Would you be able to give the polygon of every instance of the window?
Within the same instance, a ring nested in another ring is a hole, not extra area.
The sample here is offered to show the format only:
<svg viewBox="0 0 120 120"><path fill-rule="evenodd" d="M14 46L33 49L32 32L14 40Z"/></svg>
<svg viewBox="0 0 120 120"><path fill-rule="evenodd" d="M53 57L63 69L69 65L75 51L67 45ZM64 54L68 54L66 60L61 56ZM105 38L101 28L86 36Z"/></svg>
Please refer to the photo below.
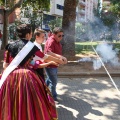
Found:
<svg viewBox="0 0 120 120"><path fill-rule="evenodd" d="M57 4L57 9L63 10L64 8L64 6Z"/></svg>
<svg viewBox="0 0 120 120"><path fill-rule="evenodd" d="M55 19L55 16L51 16L51 15L44 14L43 17L43 24L48 24L48 22Z"/></svg>

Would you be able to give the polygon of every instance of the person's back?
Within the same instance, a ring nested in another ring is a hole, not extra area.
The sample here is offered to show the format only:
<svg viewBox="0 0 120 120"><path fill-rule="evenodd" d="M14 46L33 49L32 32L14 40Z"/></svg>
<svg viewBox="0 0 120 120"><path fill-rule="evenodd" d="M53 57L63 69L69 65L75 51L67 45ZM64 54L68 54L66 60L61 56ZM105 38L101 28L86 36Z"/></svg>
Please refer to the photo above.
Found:
<svg viewBox="0 0 120 120"><path fill-rule="evenodd" d="M39 48L33 44L30 40L32 36L31 26L27 25L24 24L17 27L18 34L21 40L9 45L6 49L6 51L4 61L5 62L11 63L4 71L1 78L0 83L0 120L4 119L5 120L11 119L13 118L16 120L26 120L30 118L30 119L35 120L48 120L57 119L57 114L55 104L53 99L50 94L49 90L42 79L37 75L34 68L30 67L29 66L34 56L35 55L36 55L42 59L47 62L49 57L40 52ZM40 64L36 64L34 65L38 65L34 67L40 67ZM11 71L6 77L5 73L9 73L7 72ZM3 82L1 85L1 81Z"/></svg>

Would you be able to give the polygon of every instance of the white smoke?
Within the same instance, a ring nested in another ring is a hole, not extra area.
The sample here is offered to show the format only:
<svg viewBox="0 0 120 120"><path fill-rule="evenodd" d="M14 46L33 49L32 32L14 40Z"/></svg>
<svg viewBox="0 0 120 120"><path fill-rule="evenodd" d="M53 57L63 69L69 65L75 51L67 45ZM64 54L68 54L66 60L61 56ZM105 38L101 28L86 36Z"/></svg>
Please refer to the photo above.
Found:
<svg viewBox="0 0 120 120"><path fill-rule="evenodd" d="M84 57L84 58L78 60L78 62L87 62L85 61L89 62L93 61L92 58L88 57Z"/></svg>
<svg viewBox="0 0 120 120"><path fill-rule="evenodd" d="M119 59L117 55L118 51L118 49L114 49L113 46L113 44L107 43L108 42L104 42L100 44L96 47L96 52L97 52L102 61L102 62L106 64L107 63L115 67L120 67ZM88 62L91 61L93 62L93 66L94 70L100 69L102 66L102 64L99 58L95 57L97 58L94 57L93 59L93 57L91 58L87 56L79 60L78 61L78 62L82 61L86 62L87 60Z"/></svg>
<svg viewBox="0 0 120 120"><path fill-rule="evenodd" d="M96 50L99 55L104 63L109 63L114 66L116 66L120 65L119 60L118 56L117 58L117 53L116 49L113 48L113 44L107 43L108 42L104 42L100 44L96 47Z"/></svg>
<svg viewBox="0 0 120 120"><path fill-rule="evenodd" d="M100 59L94 59L93 62L93 66L94 70L100 69L102 67L102 63L101 63Z"/></svg>

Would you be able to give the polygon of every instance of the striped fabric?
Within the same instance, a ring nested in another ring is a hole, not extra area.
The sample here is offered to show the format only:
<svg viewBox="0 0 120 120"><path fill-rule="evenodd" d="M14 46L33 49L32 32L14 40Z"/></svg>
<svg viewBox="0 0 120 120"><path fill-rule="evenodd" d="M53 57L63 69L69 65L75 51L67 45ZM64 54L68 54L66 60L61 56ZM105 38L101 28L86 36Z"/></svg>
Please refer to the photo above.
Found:
<svg viewBox="0 0 120 120"><path fill-rule="evenodd" d="M16 69L11 73L9 74L2 87L0 90L0 120L58 120L57 117L57 113L55 104L50 92L43 80L38 76L36 75L35 71L29 68L25 67L20 67Z"/></svg>

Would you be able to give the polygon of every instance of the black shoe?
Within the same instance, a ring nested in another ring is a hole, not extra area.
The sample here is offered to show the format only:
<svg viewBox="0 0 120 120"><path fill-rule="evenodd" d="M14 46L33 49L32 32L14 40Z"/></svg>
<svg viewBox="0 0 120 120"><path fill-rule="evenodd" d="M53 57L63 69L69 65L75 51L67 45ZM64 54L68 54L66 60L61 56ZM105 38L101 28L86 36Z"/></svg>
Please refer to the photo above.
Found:
<svg viewBox="0 0 120 120"><path fill-rule="evenodd" d="M56 96L56 98L54 98L54 100L56 104L60 103L60 98L59 100Z"/></svg>

